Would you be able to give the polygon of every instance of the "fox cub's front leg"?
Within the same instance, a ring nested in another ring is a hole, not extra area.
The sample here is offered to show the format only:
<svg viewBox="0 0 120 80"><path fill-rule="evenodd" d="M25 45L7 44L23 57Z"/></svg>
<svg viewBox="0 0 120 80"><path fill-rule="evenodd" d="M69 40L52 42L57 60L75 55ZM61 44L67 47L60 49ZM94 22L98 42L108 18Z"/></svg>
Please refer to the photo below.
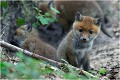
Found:
<svg viewBox="0 0 120 80"><path fill-rule="evenodd" d="M85 50L83 49L79 50L81 49L76 49L75 51L76 61L77 67L81 67L82 63L84 63L83 58L84 60L85 54Z"/></svg>

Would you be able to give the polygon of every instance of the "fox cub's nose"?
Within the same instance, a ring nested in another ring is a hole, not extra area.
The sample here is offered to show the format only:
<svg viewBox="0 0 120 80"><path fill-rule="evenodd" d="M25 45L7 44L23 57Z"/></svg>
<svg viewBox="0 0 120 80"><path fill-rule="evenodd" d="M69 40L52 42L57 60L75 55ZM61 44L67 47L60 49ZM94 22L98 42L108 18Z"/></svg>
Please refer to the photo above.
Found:
<svg viewBox="0 0 120 80"><path fill-rule="evenodd" d="M89 38L87 37L81 37L81 40L85 41L89 41Z"/></svg>
<svg viewBox="0 0 120 80"><path fill-rule="evenodd" d="M88 39L84 38L83 37L83 41L86 41Z"/></svg>

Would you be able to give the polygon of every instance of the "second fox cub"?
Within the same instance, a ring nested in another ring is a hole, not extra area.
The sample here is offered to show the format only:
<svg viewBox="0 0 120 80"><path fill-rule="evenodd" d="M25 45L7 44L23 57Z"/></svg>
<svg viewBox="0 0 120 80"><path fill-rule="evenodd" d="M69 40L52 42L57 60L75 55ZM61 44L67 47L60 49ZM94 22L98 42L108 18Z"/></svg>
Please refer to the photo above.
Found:
<svg viewBox="0 0 120 80"><path fill-rule="evenodd" d="M16 30L16 36L14 38L15 41L13 42L15 42L19 45L17 46L24 48L22 49L26 49L30 51L38 54L45 57L55 60L57 60L56 57L56 49L50 45L44 42L39 38L37 30L30 25L24 25L20 27Z"/></svg>
<svg viewBox="0 0 120 80"><path fill-rule="evenodd" d="M75 22L74 22L71 30L68 34L63 40L60 44L57 51L57 55L59 59L59 60L63 59L69 62L70 64L74 66L79 67L82 65L84 70L88 71L90 69L89 62L88 53L91 48L93 44L94 39L95 39L100 31L100 27L102 22L102 20L98 18L96 19L93 18L88 16L83 16L78 12L77 11L75 18Z"/></svg>

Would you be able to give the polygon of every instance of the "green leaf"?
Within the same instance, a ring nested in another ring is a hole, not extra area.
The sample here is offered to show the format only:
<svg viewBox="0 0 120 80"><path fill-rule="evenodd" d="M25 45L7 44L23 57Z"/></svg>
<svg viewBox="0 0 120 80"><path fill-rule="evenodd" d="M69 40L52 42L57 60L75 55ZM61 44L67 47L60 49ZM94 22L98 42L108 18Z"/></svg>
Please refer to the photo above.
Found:
<svg viewBox="0 0 120 80"><path fill-rule="evenodd" d="M57 21L53 18L47 18L45 19L49 22L54 22Z"/></svg>
<svg viewBox="0 0 120 80"><path fill-rule="evenodd" d="M16 24L18 25L16 26L20 26L24 24L25 24L25 20L24 19L19 17L17 20Z"/></svg>
<svg viewBox="0 0 120 80"><path fill-rule="evenodd" d="M21 51L17 52L16 51L16 56L22 58L24 56L23 52L19 52Z"/></svg>
<svg viewBox="0 0 120 80"><path fill-rule="evenodd" d="M60 12L56 9L52 7L50 9L56 13L60 14Z"/></svg>
<svg viewBox="0 0 120 80"><path fill-rule="evenodd" d="M39 71L37 69L33 69L35 70L32 70L32 74L31 75L33 79L37 79L35 78L40 76L40 75ZM35 67L35 66L34 65L34 67Z"/></svg>
<svg viewBox="0 0 120 80"><path fill-rule="evenodd" d="M40 25L37 21L36 23L33 23L32 26L34 27L38 27Z"/></svg>
<svg viewBox="0 0 120 80"><path fill-rule="evenodd" d="M68 73L69 74L64 74L64 77L67 79L78 79L76 75Z"/></svg>
<svg viewBox="0 0 120 80"><path fill-rule="evenodd" d="M40 20L43 25L50 23L45 19L42 19Z"/></svg>
<svg viewBox="0 0 120 80"><path fill-rule="evenodd" d="M36 7L34 7L35 10L39 12L43 12L40 10Z"/></svg>
<svg viewBox="0 0 120 80"><path fill-rule="evenodd" d="M1 74L5 76L9 76L7 75L10 74L10 70L9 69L14 67L11 63L5 62L1 62Z"/></svg>
<svg viewBox="0 0 120 80"><path fill-rule="evenodd" d="M37 19L44 25L49 23L47 19L42 16L38 16Z"/></svg>
<svg viewBox="0 0 120 80"><path fill-rule="evenodd" d="M49 16L47 17L51 16L51 14L47 12L46 11L45 16Z"/></svg>
<svg viewBox="0 0 120 80"><path fill-rule="evenodd" d="M103 68L100 68L99 73L103 75L106 74L107 71Z"/></svg>
<svg viewBox="0 0 120 80"><path fill-rule="evenodd" d="M4 1L2 1L0 2L0 6L1 6L5 8L9 7L8 6L8 3Z"/></svg>

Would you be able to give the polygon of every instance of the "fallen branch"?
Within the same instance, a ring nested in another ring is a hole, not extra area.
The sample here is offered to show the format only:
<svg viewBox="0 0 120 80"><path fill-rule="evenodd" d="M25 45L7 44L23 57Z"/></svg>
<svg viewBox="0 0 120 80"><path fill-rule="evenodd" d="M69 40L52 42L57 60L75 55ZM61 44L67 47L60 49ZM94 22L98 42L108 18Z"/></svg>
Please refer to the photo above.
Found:
<svg viewBox="0 0 120 80"><path fill-rule="evenodd" d="M31 52L23 49L10 44L4 41L0 41L0 46L6 48L10 49L14 51L20 51L29 56L37 59L47 61L48 63L55 64L55 65L61 67L59 66L64 65L64 63L58 62L51 59L49 59L45 57L39 55ZM71 66L73 69L82 71L84 74L88 74L88 72L85 71L80 69L73 66ZM89 75L92 77L97 77L93 75L89 73ZM80 73L81 73L81 72L80 71Z"/></svg>
<svg viewBox="0 0 120 80"><path fill-rule="evenodd" d="M29 56L37 59L47 61L49 63L53 63L59 66L60 65L62 65L62 63L55 61L51 59L49 59L47 58L34 53L27 50L25 50L23 49L10 44L4 41L0 41L1 48L2 47L7 48L14 51L20 51Z"/></svg>

